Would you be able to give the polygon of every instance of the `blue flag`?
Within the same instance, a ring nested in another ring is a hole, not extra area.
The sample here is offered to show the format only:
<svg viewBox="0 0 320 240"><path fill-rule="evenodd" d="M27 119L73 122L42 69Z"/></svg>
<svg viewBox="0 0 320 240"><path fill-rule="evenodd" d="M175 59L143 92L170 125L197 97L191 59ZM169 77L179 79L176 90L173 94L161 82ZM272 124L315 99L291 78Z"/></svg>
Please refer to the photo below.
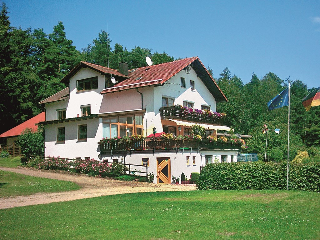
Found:
<svg viewBox="0 0 320 240"><path fill-rule="evenodd" d="M284 90L279 94L271 100L268 103L268 109L271 110L283 107L289 105L289 92L287 87L285 90Z"/></svg>

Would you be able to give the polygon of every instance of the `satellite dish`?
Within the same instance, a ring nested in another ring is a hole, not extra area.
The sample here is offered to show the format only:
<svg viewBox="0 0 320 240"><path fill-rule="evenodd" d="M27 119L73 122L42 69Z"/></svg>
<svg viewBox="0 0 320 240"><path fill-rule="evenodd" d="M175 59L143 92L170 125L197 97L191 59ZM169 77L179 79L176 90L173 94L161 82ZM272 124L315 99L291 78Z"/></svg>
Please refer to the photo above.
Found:
<svg viewBox="0 0 320 240"><path fill-rule="evenodd" d="M116 79L113 77L112 76L111 81L114 85L115 84L117 83Z"/></svg>
<svg viewBox="0 0 320 240"><path fill-rule="evenodd" d="M146 62L148 65L149 66L153 65L153 63L150 57L147 56L146 58Z"/></svg>

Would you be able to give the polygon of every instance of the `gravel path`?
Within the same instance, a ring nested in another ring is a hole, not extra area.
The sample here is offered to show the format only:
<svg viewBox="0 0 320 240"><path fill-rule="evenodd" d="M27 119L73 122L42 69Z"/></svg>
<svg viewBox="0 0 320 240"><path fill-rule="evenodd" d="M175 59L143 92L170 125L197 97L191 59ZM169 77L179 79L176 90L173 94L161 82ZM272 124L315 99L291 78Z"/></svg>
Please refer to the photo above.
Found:
<svg viewBox="0 0 320 240"><path fill-rule="evenodd" d="M0 167L0 170L13 172L26 175L60 180L71 181L81 186L81 189L73 191L54 193L38 193L33 195L12 197L4 198L0 198L0 209L3 209L30 205L45 204L56 202L70 201L80 199L109 195L143 192L170 191L187 191L196 190L196 185L185 185L163 184L156 184L141 182L129 181L131 182L92 177L81 174L74 174L63 172L59 172L42 170L38 170L26 168L10 168Z"/></svg>

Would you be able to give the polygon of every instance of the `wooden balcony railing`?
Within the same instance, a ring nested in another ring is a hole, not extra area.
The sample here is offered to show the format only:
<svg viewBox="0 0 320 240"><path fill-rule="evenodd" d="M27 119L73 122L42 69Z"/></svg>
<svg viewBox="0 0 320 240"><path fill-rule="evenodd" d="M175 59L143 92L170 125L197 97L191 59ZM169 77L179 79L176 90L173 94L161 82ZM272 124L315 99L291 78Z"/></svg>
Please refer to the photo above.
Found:
<svg viewBox="0 0 320 240"><path fill-rule="evenodd" d="M162 119L172 119L183 120L193 122L203 123L214 124L222 125L224 124L224 120L226 115L223 113L212 112L207 110L202 110L184 107L183 107L179 105L174 105L176 106L166 107L162 107L159 109Z"/></svg>
<svg viewBox="0 0 320 240"><path fill-rule="evenodd" d="M115 141L109 140L111 141L106 140L99 143L101 153L106 153L112 151L132 151L155 150L162 150L185 149L190 149L190 148L202 150L209 149L207 150L222 149L235 149L237 150L241 148L241 143L235 143L227 142L227 143L215 141L211 141L207 139L200 140L169 140L171 139L165 140L161 139L161 140L149 138L144 139L128 141L128 142Z"/></svg>

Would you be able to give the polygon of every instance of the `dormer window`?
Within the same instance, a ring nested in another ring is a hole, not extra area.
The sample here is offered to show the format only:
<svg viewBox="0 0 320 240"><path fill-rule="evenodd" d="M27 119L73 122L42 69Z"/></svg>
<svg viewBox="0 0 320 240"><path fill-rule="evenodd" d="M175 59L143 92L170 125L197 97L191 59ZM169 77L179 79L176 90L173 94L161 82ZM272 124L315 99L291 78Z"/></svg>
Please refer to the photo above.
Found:
<svg viewBox="0 0 320 240"><path fill-rule="evenodd" d="M91 115L91 106L89 105L85 105L87 106L81 106L81 117L87 116Z"/></svg>
<svg viewBox="0 0 320 240"><path fill-rule="evenodd" d="M93 78L89 78L78 80L77 81L77 90L79 91L83 91L95 89L98 89L98 77L91 77Z"/></svg>

